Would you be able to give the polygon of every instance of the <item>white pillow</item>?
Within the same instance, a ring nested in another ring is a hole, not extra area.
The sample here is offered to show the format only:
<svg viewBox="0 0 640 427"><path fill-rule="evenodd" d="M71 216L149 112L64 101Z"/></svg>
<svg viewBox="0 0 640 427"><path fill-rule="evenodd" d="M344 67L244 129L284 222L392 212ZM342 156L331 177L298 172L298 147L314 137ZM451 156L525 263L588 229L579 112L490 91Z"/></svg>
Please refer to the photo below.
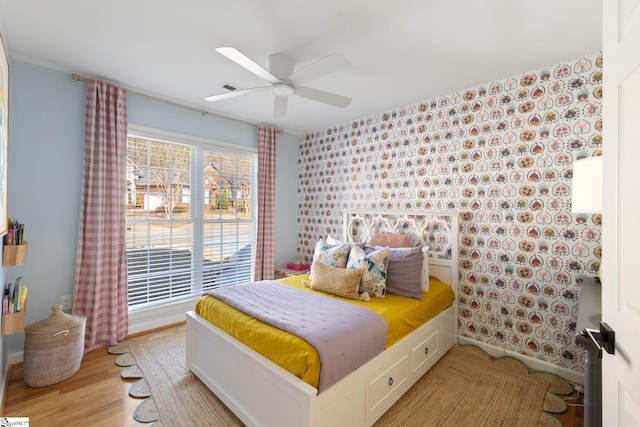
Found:
<svg viewBox="0 0 640 427"><path fill-rule="evenodd" d="M343 245L347 243L341 240L335 238L330 235L327 235L326 242L327 244L332 246Z"/></svg>
<svg viewBox="0 0 640 427"><path fill-rule="evenodd" d="M424 245L422 248L423 255L422 274L421 283L423 292L429 292L429 259L428 255L429 247Z"/></svg>

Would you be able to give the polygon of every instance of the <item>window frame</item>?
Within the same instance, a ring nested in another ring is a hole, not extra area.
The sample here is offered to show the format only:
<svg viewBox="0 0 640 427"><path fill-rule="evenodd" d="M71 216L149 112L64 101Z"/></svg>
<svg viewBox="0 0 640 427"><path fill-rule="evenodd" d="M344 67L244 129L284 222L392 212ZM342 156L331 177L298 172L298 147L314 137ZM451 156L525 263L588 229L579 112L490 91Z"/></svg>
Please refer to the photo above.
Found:
<svg viewBox="0 0 640 427"><path fill-rule="evenodd" d="M250 158L253 163L252 172L250 179L252 189L249 201L251 207L249 221L251 225L251 241L255 242L257 230L257 168L258 152L257 148L233 144L205 138L128 123L127 137L132 136L167 142L187 145L197 148L192 154L190 193L191 203L191 219L190 223L194 225L192 243L193 257L202 257L203 246L202 248L204 226L205 222L203 207L204 201L204 188L201 181L204 177L204 171L199 171L198 166L204 163L205 150L216 154L236 156ZM194 272L193 281L197 283L196 288L191 290L191 294L162 301L154 301L128 307L129 314L134 316L139 313L154 311L161 312L172 307L190 303L199 297L199 292L202 288L202 269ZM252 245L251 258L251 278L255 270L255 245ZM199 232L195 233L196 225L200 225Z"/></svg>

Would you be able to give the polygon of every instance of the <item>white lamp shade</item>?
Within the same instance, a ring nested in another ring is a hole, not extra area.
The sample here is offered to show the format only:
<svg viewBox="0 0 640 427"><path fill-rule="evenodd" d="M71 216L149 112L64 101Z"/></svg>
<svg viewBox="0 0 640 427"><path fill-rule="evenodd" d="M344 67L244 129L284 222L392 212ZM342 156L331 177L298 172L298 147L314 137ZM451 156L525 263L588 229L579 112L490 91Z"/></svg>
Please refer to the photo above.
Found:
<svg viewBox="0 0 640 427"><path fill-rule="evenodd" d="M603 167L602 156L579 159L575 161L573 165L572 200L572 212L577 213L602 213L603 177Z"/></svg>

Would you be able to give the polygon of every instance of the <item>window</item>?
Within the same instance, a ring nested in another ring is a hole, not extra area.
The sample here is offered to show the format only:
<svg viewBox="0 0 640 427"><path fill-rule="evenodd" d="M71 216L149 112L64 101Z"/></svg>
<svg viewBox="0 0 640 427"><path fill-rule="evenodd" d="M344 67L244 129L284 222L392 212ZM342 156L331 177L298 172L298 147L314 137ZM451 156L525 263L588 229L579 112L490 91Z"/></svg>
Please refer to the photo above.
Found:
<svg viewBox="0 0 640 427"><path fill-rule="evenodd" d="M130 308L170 302L200 294L208 289L248 281L253 277L253 252L251 242L255 241L253 205L255 188L256 155L254 151L247 151L204 140L129 126L126 207L128 282L128 302Z"/></svg>

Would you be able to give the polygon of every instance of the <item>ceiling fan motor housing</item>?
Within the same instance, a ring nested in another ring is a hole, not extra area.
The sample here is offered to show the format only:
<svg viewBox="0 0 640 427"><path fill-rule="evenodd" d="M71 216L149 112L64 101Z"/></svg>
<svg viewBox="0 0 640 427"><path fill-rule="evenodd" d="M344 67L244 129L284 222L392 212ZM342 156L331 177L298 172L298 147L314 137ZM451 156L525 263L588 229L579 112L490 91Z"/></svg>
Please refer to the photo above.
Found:
<svg viewBox="0 0 640 427"><path fill-rule="evenodd" d="M279 79L283 79L293 74L294 66L293 59L287 55L279 53L275 53L277 54L272 54L269 58L269 69L271 73Z"/></svg>
<svg viewBox="0 0 640 427"><path fill-rule="evenodd" d="M295 95L318 102L346 109L351 102L351 98L301 85L307 82L344 68L349 63L337 53L333 53L310 64L295 72L293 59L287 55L279 53L271 55L269 59L269 71L233 47L228 46L216 47L216 51L269 83L269 86L254 87L210 96L205 98L208 101L217 101L270 90L275 97L274 102L274 119L285 117L287 111L288 99L291 95Z"/></svg>

